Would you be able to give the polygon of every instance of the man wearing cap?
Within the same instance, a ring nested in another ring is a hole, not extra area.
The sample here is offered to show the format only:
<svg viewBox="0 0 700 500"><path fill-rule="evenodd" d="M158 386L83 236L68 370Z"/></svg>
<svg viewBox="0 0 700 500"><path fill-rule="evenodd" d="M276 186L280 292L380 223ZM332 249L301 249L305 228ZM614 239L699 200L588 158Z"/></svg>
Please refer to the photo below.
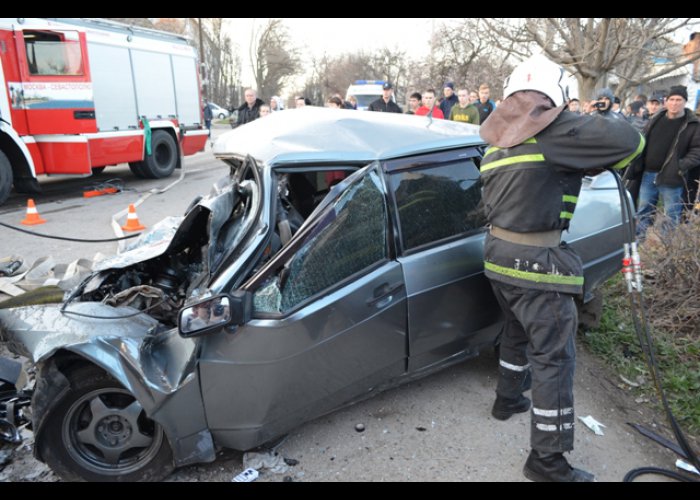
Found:
<svg viewBox="0 0 700 500"><path fill-rule="evenodd" d="M392 100L393 88L391 82L387 82L382 85L383 96L374 101L369 105L368 110L370 111L402 113L401 107Z"/></svg>
<svg viewBox="0 0 700 500"><path fill-rule="evenodd" d="M648 118L651 119L661 108L661 98L657 95L652 95L647 102L647 108Z"/></svg>
<svg viewBox="0 0 700 500"><path fill-rule="evenodd" d="M533 481L576 482L592 481L594 475L570 466L563 454L572 450L574 441L574 411L573 382L575 363L575 337L578 321L574 297L582 295L584 279L581 259L561 237L573 218L584 174L603 168L623 168L641 151L645 140L626 121L608 119L595 115L579 116L565 110L568 98L567 88L562 84L565 70L542 55L536 55L520 64L505 82L503 101L480 128L480 135L490 145L480 165L484 208L490 227L484 246L484 268L505 318L501 339L498 383L491 415L498 420L507 420L515 414L531 410L530 443L532 449L523 468L524 475ZM523 395L531 386L532 401Z"/></svg>
<svg viewBox="0 0 700 500"><path fill-rule="evenodd" d="M454 91L454 84L451 82L447 82L444 86L443 91L444 97L441 101L439 105L440 108L443 113L444 117L450 117L450 114L453 107L458 101L458 97Z"/></svg>
<svg viewBox="0 0 700 500"><path fill-rule="evenodd" d="M680 222L684 199L687 195L688 179L697 177L697 170L700 166L700 122L693 112L685 107L688 96L686 86L671 86L665 109L658 112L649 122L646 128L646 147L628 178L641 179L639 192L637 236L643 240L655 212L660 197L663 201L664 210L670 221L672 228Z"/></svg>

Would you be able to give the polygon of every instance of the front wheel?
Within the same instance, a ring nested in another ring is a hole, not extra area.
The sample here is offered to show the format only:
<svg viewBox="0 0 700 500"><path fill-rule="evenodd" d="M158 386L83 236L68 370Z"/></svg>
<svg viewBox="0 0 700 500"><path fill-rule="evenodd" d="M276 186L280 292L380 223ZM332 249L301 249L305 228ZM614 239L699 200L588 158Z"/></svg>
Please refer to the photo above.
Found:
<svg viewBox="0 0 700 500"><path fill-rule="evenodd" d="M78 369L68 375L71 389L50 407L43 427L36 440L41 456L54 471L65 480L100 481L159 481L169 475L174 468L171 448L161 426L147 417L140 403L114 379L101 369L91 366Z"/></svg>
<svg viewBox="0 0 700 500"><path fill-rule="evenodd" d="M10 162L6 155L0 150L0 204L4 203L9 196L13 182L13 176Z"/></svg>

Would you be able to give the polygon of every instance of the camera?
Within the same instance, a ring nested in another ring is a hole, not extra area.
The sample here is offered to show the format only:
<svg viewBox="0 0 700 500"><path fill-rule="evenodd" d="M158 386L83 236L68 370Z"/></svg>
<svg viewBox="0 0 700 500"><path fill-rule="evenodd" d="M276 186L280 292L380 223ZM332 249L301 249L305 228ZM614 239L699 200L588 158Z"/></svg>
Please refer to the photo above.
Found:
<svg viewBox="0 0 700 500"><path fill-rule="evenodd" d="M220 304L214 306L213 311L214 316L222 316L224 312L224 306Z"/></svg>
<svg viewBox="0 0 700 500"><path fill-rule="evenodd" d="M598 101L594 103L593 106L595 109L602 110L606 108L607 106L608 105L604 102L602 101Z"/></svg>

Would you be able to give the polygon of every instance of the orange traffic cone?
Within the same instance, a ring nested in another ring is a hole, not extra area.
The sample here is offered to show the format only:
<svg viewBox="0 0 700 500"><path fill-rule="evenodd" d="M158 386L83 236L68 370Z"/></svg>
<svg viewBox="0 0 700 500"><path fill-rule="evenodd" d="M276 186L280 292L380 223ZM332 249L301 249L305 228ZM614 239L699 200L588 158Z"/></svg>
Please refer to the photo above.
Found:
<svg viewBox="0 0 700 500"><path fill-rule="evenodd" d="M27 208L26 215L25 219L21 221L21 224L26 225L34 225L46 223L45 219L40 218L33 199L28 199L28 203Z"/></svg>
<svg viewBox="0 0 700 500"><path fill-rule="evenodd" d="M145 226L141 225L137 216L134 204L130 204L129 206L126 224L120 228L126 231L140 231L145 229Z"/></svg>

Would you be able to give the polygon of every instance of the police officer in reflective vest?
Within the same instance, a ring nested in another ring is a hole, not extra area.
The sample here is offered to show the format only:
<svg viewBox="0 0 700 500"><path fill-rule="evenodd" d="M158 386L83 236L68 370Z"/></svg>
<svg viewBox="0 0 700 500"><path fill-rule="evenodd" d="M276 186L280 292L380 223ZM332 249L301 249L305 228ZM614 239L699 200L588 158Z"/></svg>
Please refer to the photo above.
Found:
<svg viewBox="0 0 700 500"><path fill-rule="evenodd" d="M645 139L624 120L610 120L600 116L581 116L565 110L568 97L562 68L542 56L534 56L517 67L505 82L503 101L481 127L480 135L490 145L481 164L484 204L490 228L484 247L485 271L506 318L501 340L499 375L492 415L500 421L530 409L531 401L522 393L532 387L531 451L523 470L525 476L534 481L592 481L594 475L570 466L562 453L573 450L574 426L573 380L575 363L574 339L578 321L574 297L582 293L584 280L581 259L562 239L562 231L567 230L574 213L584 175L606 168L623 168L642 151Z"/></svg>

